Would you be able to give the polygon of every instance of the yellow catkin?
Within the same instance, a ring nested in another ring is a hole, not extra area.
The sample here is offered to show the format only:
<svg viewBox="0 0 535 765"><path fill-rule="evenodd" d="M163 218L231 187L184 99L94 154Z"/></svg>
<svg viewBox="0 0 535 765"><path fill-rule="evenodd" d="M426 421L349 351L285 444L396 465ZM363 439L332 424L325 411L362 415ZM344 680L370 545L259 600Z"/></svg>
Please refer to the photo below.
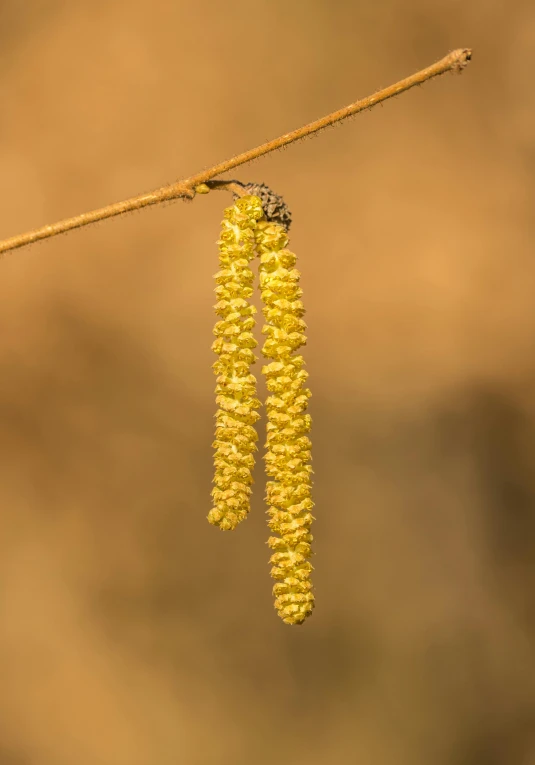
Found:
<svg viewBox="0 0 535 765"><path fill-rule="evenodd" d="M221 317L214 329L216 339L211 348L220 357L212 367L217 377L216 396L217 405L215 438L213 506L208 515L209 522L223 530L234 529L249 513L252 478L251 472L254 464L253 453L256 449L257 434L254 425L259 417L257 410L261 404L256 397L256 379L250 372L250 367L256 360L252 349L257 345L252 334L256 309L248 302L253 293L253 274L248 264L255 256L255 228L263 213L260 199L255 196L246 196L237 200L235 204L225 210L219 247L220 270L215 276L217 302L215 306L216 314Z"/></svg>
<svg viewBox="0 0 535 765"><path fill-rule="evenodd" d="M303 357L295 352L306 342L303 304L300 299L302 292L298 285L301 273L295 268L296 256L286 248L288 238L283 225L261 221L257 224L255 233L260 259L260 285L266 323L262 331L267 337L262 350L264 356L273 360L261 369L266 378L269 395L266 401L267 420L266 471L273 480L268 481L266 489L270 529L275 533L267 542L273 551L270 561L272 565L271 575L277 581L273 589L278 614L286 624L301 624L313 610L314 600L310 578L312 567L310 561L312 536L310 532L312 517L310 450L311 444L307 434L311 426L311 416L305 413L310 392L304 385L308 376L305 370Z"/></svg>

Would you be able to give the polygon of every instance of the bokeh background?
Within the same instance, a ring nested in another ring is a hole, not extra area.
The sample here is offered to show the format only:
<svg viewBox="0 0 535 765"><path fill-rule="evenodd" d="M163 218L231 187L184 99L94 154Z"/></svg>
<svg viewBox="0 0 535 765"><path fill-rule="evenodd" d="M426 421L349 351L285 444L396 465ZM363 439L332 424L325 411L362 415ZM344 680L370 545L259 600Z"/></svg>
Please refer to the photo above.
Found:
<svg viewBox="0 0 535 765"><path fill-rule="evenodd" d="M261 461L250 518L232 536L208 526L214 405L211 342L219 224L231 197L221 192L136 213L5 255L0 264L0 765L294 765L533 765L535 761L535 174L535 7L530 0L303 0L168 2L161 0L1 0L0 5L0 237L5 237L172 182L332 111L428 65L455 47L473 46L475 58L462 76L446 75L312 139L243 167L234 178L265 182L284 196L294 215L290 246L300 257L307 310L316 499L315 614L302 628L285 627L272 609Z"/></svg>

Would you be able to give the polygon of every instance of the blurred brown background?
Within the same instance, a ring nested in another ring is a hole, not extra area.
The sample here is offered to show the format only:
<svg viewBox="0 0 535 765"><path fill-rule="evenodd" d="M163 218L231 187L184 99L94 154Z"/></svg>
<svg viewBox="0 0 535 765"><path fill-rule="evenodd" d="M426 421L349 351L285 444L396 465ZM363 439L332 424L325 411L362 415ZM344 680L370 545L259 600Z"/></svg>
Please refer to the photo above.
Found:
<svg viewBox="0 0 535 765"><path fill-rule="evenodd" d="M243 167L234 177L267 183L285 197L294 214L290 245L300 258L309 326L308 367L311 375L316 509L316 613L301 629L283 626L272 609L261 462L251 516L233 536L208 527L214 404L212 364L213 286L220 219L231 198L219 193L140 212L9 254L0 262L0 765L326 765L535 765L535 219L535 95L535 8L530 0L368 0L234 1L2 0L0 4L0 238L169 183L310 121L430 64L455 47L473 46L475 58L462 77L447 75L315 138Z"/></svg>

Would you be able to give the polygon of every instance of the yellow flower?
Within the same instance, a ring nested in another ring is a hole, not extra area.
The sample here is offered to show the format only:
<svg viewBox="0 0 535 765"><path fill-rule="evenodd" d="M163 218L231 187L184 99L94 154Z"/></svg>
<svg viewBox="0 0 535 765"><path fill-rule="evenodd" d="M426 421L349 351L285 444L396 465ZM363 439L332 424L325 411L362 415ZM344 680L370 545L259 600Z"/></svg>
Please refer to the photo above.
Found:
<svg viewBox="0 0 535 765"><path fill-rule="evenodd" d="M253 274L248 264L256 256L254 230L263 213L260 198L250 195L238 199L234 205L225 210L219 247L220 271L215 275L217 303L215 307L216 314L221 317L213 329L217 338L211 347L220 358L212 366L217 377L216 400L219 408L216 414L215 449L214 463L215 467L214 486L212 491L213 507L208 515L209 522L223 530L234 529L249 513L255 443L258 437L254 425L259 417L257 410L261 404L256 397L256 380L249 370L256 359L252 349L257 345L252 333L255 323L254 315L256 310L248 301L253 293Z"/></svg>
<svg viewBox="0 0 535 765"><path fill-rule="evenodd" d="M304 385L308 376L305 370L303 357L295 352L306 343L303 305L300 299L302 292L298 285L301 273L295 268L296 256L286 248L288 238L283 225L262 220L256 225L255 236L260 256L260 285L266 323L262 333L268 336L261 352L272 361L262 368L270 395L266 402L268 423L265 461L267 473L274 480L267 482L266 493L270 529L276 534L267 541L274 552L270 560L272 567L271 575L278 582L274 585L275 607L286 624L301 624L313 610L314 598L310 577L313 566L310 562L312 536L310 532L312 517L310 450L311 444L307 434L311 426L311 417L305 413L310 392Z"/></svg>

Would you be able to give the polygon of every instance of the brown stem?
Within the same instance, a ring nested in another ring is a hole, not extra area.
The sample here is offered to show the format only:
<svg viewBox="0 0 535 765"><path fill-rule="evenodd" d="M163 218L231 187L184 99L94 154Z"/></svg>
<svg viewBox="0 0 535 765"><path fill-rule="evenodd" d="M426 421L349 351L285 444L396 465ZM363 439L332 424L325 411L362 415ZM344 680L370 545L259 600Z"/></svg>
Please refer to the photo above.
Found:
<svg viewBox="0 0 535 765"><path fill-rule="evenodd" d="M430 66L394 84L352 104L282 136L236 156L209 169L175 183L144 194L91 211L0 241L0 253L19 248L40 240L49 238L68 231L165 201L181 198L193 199L196 194L196 187L207 183L215 177L282 147L302 139L322 129L378 104L430 79L449 71L461 71L466 66L472 55L471 49L457 49Z"/></svg>
<svg viewBox="0 0 535 765"><path fill-rule="evenodd" d="M235 179L231 180L209 180L204 184L199 184L196 188L196 193L205 193L210 190L220 190L231 191L239 197L246 195L248 193L245 185ZM204 186L206 187L206 192L202 187Z"/></svg>

